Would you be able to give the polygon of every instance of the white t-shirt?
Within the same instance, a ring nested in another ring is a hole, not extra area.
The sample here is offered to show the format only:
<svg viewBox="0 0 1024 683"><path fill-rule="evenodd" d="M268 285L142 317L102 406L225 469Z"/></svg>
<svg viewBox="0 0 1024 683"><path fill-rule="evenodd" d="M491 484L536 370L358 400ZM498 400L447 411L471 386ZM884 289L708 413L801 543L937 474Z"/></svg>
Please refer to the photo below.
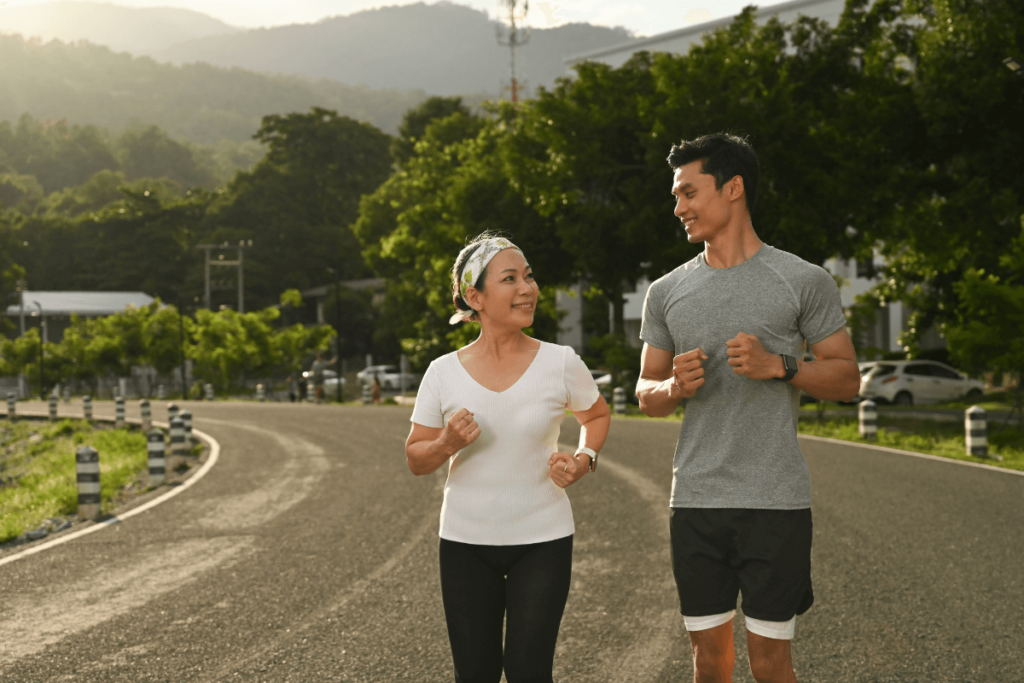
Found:
<svg viewBox="0 0 1024 683"><path fill-rule="evenodd" d="M499 393L483 387L468 374L454 351L433 361L421 382L411 422L433 428L443 428L454 414L464 407L473 413L482 433L476 441L451 457L441 513L440 538L477 545L516 545L548 541L574 534L574 525L568 497L548 476L548 459L557 449L560 426L566 408L576 412L591 408L600 395L589 370L572 348L543 342L529 368L511 388Z"/></svg>

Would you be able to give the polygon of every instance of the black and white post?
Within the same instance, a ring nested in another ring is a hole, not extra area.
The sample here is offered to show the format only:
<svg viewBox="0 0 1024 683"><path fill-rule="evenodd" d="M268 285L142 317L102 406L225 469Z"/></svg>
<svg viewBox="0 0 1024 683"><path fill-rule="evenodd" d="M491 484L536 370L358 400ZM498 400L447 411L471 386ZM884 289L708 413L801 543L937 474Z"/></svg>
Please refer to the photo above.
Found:
<svg viewBox="0 0 1024 683"><path fill-rule="evenodd" d="M63 403L70 403L71 397L71 388L68 386L63 386Z"/></svg>
<svg viewBox="0 0 1024 683"><path fill-rule="evenodd" d="M168 423L172 422L179 414L179 407L174 403L170 403L167 408L168 410Z"/></svg>
<svg viewBox="0 0 1024 683"><path fill-rule="evenodd" d="M973 406L965 411L966 455L984 458L988 457L986 411L978 406Z"/></svg>
<svg viewBox="0 0 1024 683"><path fill-rule="evenodd" d="M87 395L83 397L83 411L84 419L91 422L93 418L92 407L92 400L91 396Z"/></svg>
<svg viewBox="0 0 1024 683"><path fill-rule="evenodd" d="M123 395L116 396L116 410L115 429L121 429L125 428L125 400Z"/></svg>
<svg viewBox="0 0 1024 683"><path fill-rule="evenodd" d="M256 388L256 397L258 402L265 402L265 389L263 384L258 384Z"/></svg>
<svg viewBox="0 0 1024 683"><path fill-rule="evenodd" d="M55 394L51 394L49 401L49 420L54 422L57 418L57 411L58 399Z"/></svg>
<svg viewBox="0 0 1024 683"><path fill-rule="evenodd" d="M626 413L626 395L624 387L616 387L613 392L613 399L614 413L621 415Z"/></svg>
<svg viewBox="0 0 1024 683"><path fill-rule="evenodd" d="M166 399L166 392L164 384L159 384L157 388L157 400L162 401Z"/></svg>
<svg viewBox="0 0 1024 683"><path fill-rule="evenodd" d="M877 406L873 401L865 400L858 404L859 430L860 436L866 440L874 441L877 437Z"/></svg>
<svg viewBox="0 0 1024 683"><path fill-rule="evenodd" d="M214 392L214 388L212 383L207 383L204 388L205 390L205 400L210 401L215 400Z"/></svg>
<svg viewBox="0 0 1024 683"><path fill-rule="evenodd" d="M140 408L142 427L143 432L148 434L152 427L152 419L150 402L146 399L142 399L140 402Z"/></svg>
<svg viewBox="0 0 1024 683"><path fill-rule="evenodd" d="M155 487L164 483L166 475L166 447L164 433L159 429L151 429L147 435L148 465L149 478L150 486Z"/></svg>
<svg viewBox="0 0 1024 683"><path fill-rule="evenodd" d="M78 493L78 514L81 519L94 520L99 516L101 500L100 472L98 451L90 446L81 446L76 453L76 474Z"/></svg>
<svg viewBox="0 0 1024 683"><path fill-rule="evenodd" d="M187 447L185 439L185 433L184 422L180 416L171 421L170 426L170 438L173 461L174 466L176 466L184 461L184 459L187 454Z"/></svg>
<svg viewBox="0 0 1024 683"><path fill-rule="evenodd" d="M184 429L186 445L187 443L190 447L192 443L192 425L193 427L192 413L187 410L182 410L179 415L179 417L182 421Z"/></svg>
<svg viewBox="0 0 1024 683"><path fill-rule="evenodd" d="M16 420L16 396L14 392L8 392L7 397L8 419L12 422Z"/></svg>

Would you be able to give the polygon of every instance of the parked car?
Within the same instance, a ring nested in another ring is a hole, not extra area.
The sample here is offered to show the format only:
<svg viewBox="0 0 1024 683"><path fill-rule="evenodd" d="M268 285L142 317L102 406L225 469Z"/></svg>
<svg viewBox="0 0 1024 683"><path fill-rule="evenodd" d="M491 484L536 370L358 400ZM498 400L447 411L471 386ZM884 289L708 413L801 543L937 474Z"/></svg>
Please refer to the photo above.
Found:
<svg viewBox="0 0 1024 683"><path fill-rule="evenodd" d="M602 389L606 388L612 381L612 376L608 371L602 370L590 370L593 378L598 387Z"/></svg>
<svg viewBox="0 0 1024 683"><path fill-rule="evenodd" d="M858 399L905 405L940 403L962 399L972 402L981 400L984 390L983 382L965 376L950 366L938 362L920 360L916 361L879 361L860 363L861 383Z"/></svg>
<svg viewBox="0 0 1024 683"><path fill-rule="evenodd" d="M400 390L402 378L397 365L372 365L356 374L362 384L372 382L372 378L375 374L382 389ZM422 379L422 375L415 373L405 373L405 389L416 389Z"/></svg>

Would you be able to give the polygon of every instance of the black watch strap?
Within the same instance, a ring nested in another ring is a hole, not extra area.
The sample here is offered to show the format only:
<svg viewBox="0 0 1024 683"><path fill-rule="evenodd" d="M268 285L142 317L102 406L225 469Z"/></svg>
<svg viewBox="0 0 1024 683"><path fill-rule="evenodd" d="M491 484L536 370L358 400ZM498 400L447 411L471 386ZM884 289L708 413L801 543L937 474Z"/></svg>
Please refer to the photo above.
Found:
<svg viewBox="0 0 1024 683"><path fill-rule="evenodd" d="M797 374L798 368L796 359L792 356L783 354L779 354L782 358L785 370L785 376L780 378L774 378L784 382L788 382Z"/></svg>

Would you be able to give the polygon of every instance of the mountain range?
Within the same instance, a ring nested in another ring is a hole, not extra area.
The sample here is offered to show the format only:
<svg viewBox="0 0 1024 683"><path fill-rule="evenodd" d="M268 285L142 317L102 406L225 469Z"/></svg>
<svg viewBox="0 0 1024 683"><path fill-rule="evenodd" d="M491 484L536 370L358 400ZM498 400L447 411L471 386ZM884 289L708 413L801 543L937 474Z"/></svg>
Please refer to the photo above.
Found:
<svg viewBox="0 0 1024 683"><path fill-rule="evenodd" d="M178 65L200 63L259 72L331 79L347 85L403 91L421 90L429 95L475 95L500 96L511 82L510 50L497 42L499 24L482 11L445 2L386 7L309 23L243 31L200 13L167 8L136 9L96 2L56 2L46 4L0 9L0 31L69 42L80 40ZM570 23L556 28L533 30L528 43L516 50L516 73L521 84L525 82L528 95L540 86L551 87L557 78L568 75L564 60L570 55L627 41L632 36L624 29Z"/></svg>
<svg viewBox="0 0 1024 683"><path fill-rule="evenodd" d="M232 34L242 30L200 12L167 7L145 8L130 8L107 3L62 1L36 5L0 7L0 32L11 34L17 33L27 38L38 38L45 42L56 40L71 43L83 40L108 47L117 52L128 52L134 55L148 55L186 41L210 36Z"/></svg>

